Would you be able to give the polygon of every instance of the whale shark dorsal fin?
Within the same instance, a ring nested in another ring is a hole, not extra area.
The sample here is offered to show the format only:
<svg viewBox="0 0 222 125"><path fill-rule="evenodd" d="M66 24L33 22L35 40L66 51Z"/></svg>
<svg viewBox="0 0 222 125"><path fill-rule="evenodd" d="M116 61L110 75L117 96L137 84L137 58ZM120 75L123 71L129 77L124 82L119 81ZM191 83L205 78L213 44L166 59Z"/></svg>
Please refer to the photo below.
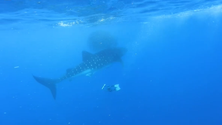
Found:
<svg viewBox="0 0 222 125"><path fill-rule="evenodd" d="M82 51L82 60L85 61L89 60L93 55L93 54L86 51Z"/></svg>
<svg viewBox="0 0 222 125"><path fill-rule="evenodd" d="M68 68L66 71L66 73L70 73L72 70L72 68Z"/></svg>

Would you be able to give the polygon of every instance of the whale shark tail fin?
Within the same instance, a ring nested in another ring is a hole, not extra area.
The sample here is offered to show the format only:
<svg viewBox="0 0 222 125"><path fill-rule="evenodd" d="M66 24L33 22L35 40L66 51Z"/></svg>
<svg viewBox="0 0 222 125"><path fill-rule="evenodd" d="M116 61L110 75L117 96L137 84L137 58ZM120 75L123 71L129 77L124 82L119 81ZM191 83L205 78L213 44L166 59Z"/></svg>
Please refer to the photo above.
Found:
<svg viewBox="0 0 222 125"><path fill-rule="evenodd" d="M54 99L56 99L56 83L60 82L59 81L58 79L51 79L45 78L37 77L33 75L34 79L39 83L45 86L50 89L50 90L52 94Z"/></svg>

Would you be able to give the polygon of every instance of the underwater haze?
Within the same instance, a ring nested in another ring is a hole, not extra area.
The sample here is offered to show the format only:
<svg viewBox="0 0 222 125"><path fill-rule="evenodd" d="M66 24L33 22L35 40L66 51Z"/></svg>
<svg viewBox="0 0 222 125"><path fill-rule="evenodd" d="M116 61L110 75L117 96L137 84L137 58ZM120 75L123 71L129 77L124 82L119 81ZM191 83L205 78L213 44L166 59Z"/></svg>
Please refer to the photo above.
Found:
<svg viewBox="0 0 222 125"><path fill-rule="evenodd" d="M6 0L0 0L0 121L0 125L222 125L222 0L111 0ZM126 49L126 53L122 55L109 65L105 66L97 71L87 70L77 77L68 77L69 72L84 63L84 52L88 58L102 51L120 47ZM42 78L57 79L63 77L67 79L56 84L56 99L50 91L51 83L43 84L38 82L47 81ZM119 84L120 90L111 92L105 87ZM35 81L33 75L43 79Z"/></svg>

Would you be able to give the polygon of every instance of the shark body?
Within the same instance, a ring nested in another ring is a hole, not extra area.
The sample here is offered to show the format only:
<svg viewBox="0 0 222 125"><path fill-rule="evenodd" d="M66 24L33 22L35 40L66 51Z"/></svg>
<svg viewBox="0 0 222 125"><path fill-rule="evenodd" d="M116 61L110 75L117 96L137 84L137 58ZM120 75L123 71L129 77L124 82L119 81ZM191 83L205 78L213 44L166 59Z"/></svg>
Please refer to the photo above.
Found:
<svg viewBox="0 0 222 125"><path fill-rule="evenodd" d="M126 50L125 48L109 48L111 49L106 49L94 54L84 51L82 53L82 63L73 68L67 69L66 74L65 74L59 78L55 79L51 79L34 76L33 76L36 81L50 89L54 99L56 99L56 84L59 83L64 80L80 75L84 75L89 76L94 73L94 72L111 64L115 62L119 62L122 63L121 57L125 54Z"/></svg>

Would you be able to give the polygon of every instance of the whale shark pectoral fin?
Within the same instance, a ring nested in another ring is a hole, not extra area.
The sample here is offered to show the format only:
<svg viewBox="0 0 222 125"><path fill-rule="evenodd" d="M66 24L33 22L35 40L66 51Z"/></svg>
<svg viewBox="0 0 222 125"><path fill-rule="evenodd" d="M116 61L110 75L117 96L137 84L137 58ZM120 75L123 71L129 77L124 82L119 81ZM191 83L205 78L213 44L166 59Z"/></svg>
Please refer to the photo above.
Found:
<svg viewBox="0 0 222 125"><path fill-rule="evenodd" d="M33 75L34 79L39 83L50 89L50 90L52 94L54 99L56 99L56 83L60 82L59 81L58 79L49 79L45 78L37 77Z"/></svg>
<svg viewBox="0 0 222 125"><path fill-rule="evenodd" d="M87 73L86 76L91 77L94 73L92 71L91 73Z"/></svg>
<svg viewBox="0 0 222 125"><path fill-rule="evenodd" d="M92 70L88 71L89 72L85 74L86 76L90 77L96 72L94 71L90 71Z"/></svg>
<svg viewBox="0 0 222 125"><path fill-rule="evenodd" d="M89 73L87 74L85 75L89 77L91 76L91 73Z"/></svg>

